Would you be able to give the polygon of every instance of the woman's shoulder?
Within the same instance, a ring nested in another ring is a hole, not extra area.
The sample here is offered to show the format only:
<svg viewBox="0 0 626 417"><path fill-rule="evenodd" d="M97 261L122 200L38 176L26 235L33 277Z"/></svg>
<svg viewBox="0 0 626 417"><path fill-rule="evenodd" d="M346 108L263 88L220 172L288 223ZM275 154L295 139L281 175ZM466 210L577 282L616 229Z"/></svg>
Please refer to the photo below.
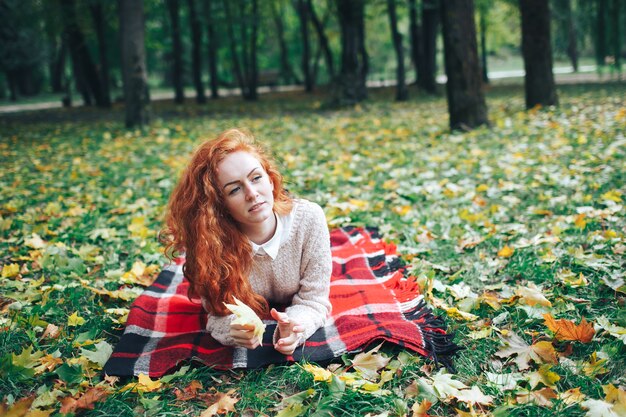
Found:
<svg viewBox="0 0 626 417"><path fill-rule="evenodd" d="M316 203L302 198L297 198L299 199L294 199L294 206L292 212L296 218L300 217L302 220L312 218L318 218L322 217L325 218L323 210L320 205Z"/></svg>

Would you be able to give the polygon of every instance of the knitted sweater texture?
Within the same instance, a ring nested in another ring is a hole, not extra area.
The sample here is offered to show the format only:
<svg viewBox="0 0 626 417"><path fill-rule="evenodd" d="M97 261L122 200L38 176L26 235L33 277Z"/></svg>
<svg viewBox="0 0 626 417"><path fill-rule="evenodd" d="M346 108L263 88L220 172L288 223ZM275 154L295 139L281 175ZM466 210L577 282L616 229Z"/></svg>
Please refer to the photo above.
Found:
<svg viewBox="0 0 626 417"><path fill-rule="evenodd" d="M293 220L287 239L281 244L275 260L267 255L255 254L249 281L254 291L265 298L271 304L275 303L289 306L284 310L292 321L304 327L304 337L300 343L302 343L318 329L324 325L331 308L329 298L330 277L332 269L332 260L330 248L330 239L325 217L320 206L306 200L296 199L292 210ZM230 335L230 323L234 316L208 316L207 329L216 340L225 345L235 345Z"/></svg>

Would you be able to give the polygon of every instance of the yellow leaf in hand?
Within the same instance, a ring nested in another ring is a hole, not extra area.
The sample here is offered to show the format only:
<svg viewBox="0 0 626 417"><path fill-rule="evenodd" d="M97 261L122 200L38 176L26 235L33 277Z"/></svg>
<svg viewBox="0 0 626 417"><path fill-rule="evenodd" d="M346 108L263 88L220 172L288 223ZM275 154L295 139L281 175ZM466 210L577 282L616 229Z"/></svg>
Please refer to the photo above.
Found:
<svg viewBox="0 0 626 417"><path fill-rule="evenodd" d="M241 325L254 325L254 334L260 338L262 338L266 326L254 311L248 306L239 300L234 296L235 304L224 303L228 310L232 312L236 317L231 323Z"/></svg>

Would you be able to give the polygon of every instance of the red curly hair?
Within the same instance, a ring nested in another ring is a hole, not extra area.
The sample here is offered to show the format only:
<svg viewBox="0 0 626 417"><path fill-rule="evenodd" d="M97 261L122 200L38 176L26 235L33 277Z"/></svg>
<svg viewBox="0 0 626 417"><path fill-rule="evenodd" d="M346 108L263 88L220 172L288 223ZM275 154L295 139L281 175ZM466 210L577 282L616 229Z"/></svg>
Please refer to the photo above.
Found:
<svg viewBox="0 0 626 417"><path fill-rule="evenodd" d="M274 211L279 214L290 213L293 202L284 189L282 177L268 153L257 143L251 133L242 129L231 129L223 132L215 139L205 142L197 149L170 198L164 228L160 234L166 246L166 254L171 259L184 251L187 258L182 271L190 283L190 297L201 296L209 313L221 316L228 314L223 302L233 303L233 296L248 305L260 315L268 314L268 301L253 291L248 279L252 264L252 249L248 238L240 229L228 212L223 201L224 195L217 182L217 167L226 156L237 151L245 151L257 158L273 183Z"/></svg>

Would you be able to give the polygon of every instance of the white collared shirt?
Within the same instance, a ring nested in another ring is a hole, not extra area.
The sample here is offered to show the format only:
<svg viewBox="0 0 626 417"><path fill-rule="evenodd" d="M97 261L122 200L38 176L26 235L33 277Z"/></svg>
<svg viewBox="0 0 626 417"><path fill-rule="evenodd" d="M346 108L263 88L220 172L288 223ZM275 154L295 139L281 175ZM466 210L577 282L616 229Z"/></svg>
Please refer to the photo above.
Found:
<svg viewBox="0 0 626 417"><path fill-rule="evenodd" d="M282 243L286 241L290 232L293 219L293 211L285 216L277 215L275 214L277 221L275 232L271 239L262 245L257 244L252 241L250 241L252 248L253 256L260 255L258 256L268 255L274 260L278 254L279 249Z"/></svg>

